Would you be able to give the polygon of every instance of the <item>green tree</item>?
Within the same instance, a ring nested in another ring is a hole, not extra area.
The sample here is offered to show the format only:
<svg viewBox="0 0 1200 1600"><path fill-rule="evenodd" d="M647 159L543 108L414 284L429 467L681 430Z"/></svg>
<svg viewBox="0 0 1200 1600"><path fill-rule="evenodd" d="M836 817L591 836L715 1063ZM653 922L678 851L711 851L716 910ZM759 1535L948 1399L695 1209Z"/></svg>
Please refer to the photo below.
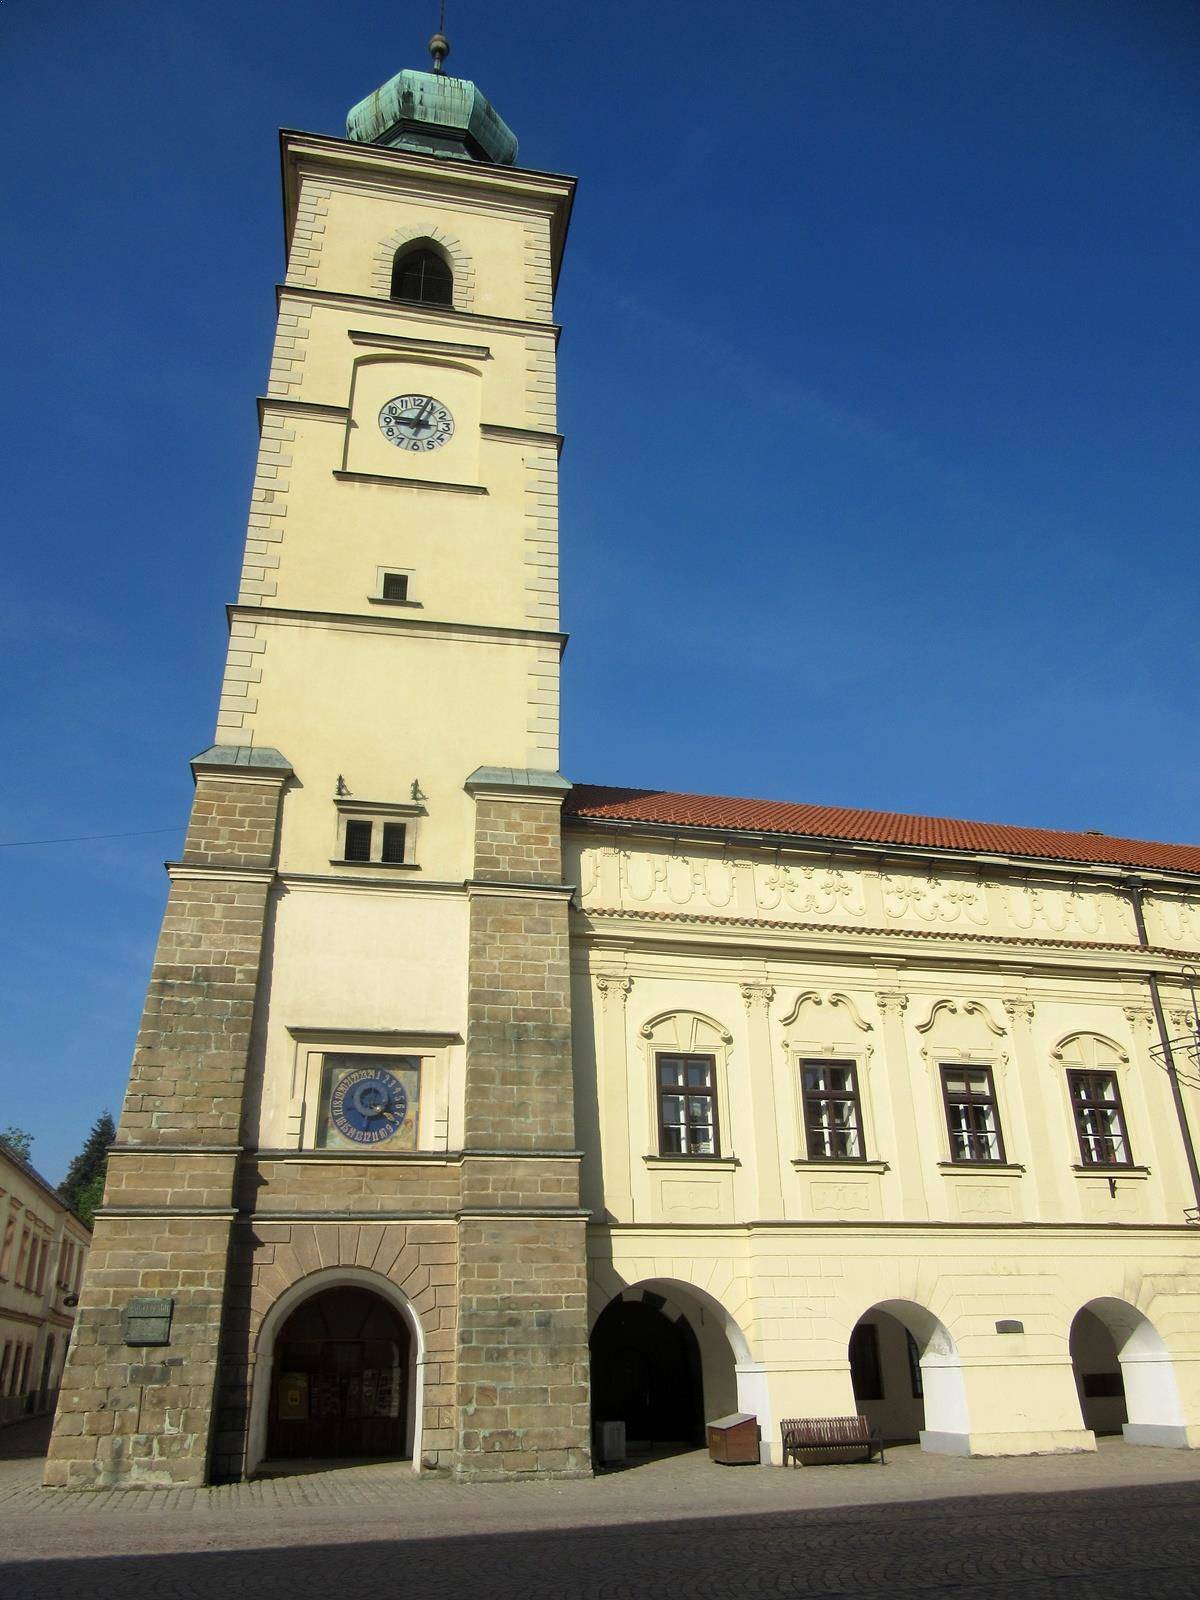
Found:
<svg viewBox="0 0 1200 1600"><path fill-rule="evenodd" d="M107 1109L97 1118L80 1153L74 1158L58 1191L63 1199L88 1227L92 1227L95 1211L101 1202L105 1179L108 1150L115 1140L115 1125Z"/></svg>
<svg viewBox="0 0 1200 1600"><path fill-rule="evenodd" d="M0 1143L6 1146L21 1159L27 1162L31 1160L31 1149L33 1141L33 1135L18 1127L11 1125L0 1131Z"/></svg>

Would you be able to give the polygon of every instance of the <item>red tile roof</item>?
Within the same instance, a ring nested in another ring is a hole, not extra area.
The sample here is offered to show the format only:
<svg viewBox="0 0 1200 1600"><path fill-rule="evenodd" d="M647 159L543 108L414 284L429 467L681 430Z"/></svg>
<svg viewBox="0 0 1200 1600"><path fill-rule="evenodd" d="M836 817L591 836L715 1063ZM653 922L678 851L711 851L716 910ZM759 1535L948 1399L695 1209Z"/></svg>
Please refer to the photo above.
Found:
<svg viewBox="0 0 1200 1600"><path fill-rule="evenodd" d="M585 820L633 821L689 828L748 831L829 840L984 853L1046 860L1139 867L1172 872L1200 873L1200 846L1159 843L1094 834L806 804L663 792L655 790L579 785L567 796L564 813Z"/></svg>

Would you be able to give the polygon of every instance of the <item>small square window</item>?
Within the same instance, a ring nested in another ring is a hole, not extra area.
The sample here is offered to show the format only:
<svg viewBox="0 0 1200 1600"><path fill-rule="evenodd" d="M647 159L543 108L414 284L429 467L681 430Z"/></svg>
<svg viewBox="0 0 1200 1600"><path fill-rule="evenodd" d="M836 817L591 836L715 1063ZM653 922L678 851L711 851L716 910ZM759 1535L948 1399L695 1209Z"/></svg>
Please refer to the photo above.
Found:
<svg viewBox="0 0 1200 1600"><path fill-rule="evenodd" d="M344 859L348 861L367 862L371 860L372 835L373 826L370 821L350 819L345 824L345 844Z"/></svg>
<svg viewBox="0 0 1200 1600"><path fill-rule="evenodd" d="M409 575L405 573L393 572L385 572L382 576L382 599L394 601L407 601L408 595Z"/></svg>
<svg viewBox="0 0 1200 1600"><path fill-rule="evenodd" d="M335 798L337 813L337 832L331 860L335 863L382 869L418 870L419 819L424 813L423 804L388 800L376 803L340 796Z"/></svg>

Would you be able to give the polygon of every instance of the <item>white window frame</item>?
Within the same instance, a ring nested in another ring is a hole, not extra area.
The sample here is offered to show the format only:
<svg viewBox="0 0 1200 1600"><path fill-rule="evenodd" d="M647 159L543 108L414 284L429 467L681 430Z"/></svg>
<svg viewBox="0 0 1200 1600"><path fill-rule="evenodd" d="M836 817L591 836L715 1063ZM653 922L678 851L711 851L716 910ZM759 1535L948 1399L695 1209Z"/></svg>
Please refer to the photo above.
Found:
<svg viewBox="0 0 1200 1600"><path fill-rule="evenodd" d="M785 1044L791 1070L793 1143L796 1154L792 1158L792 1167L814 1171L821 1170L863 1171L879 1170L885 1165L880 1154L874 1113L871 1077L873 1046L847 1042L817 1043L788 1039ZM859 1157L810 1157L804 1107L803 1069L805 1064L835 1064L841 1062L852 1064L855 1070L863 1156Z"/></svg>
<svg viewBox="0 0 1200 1600"><path fill-rule="evenodd" d="M418 802L373 802L336 797L337 818L335 844L331 864L355 868L386 871L419 869L417 849L419 819L427 814L424 805ZM347 861L346 856L346 842L347 824L351 821L366 821L372 823L372 855L368 861ZM383 839L383 823L400 821L405 827L405 849L403 862L386 862L380 859Z"/></svg>

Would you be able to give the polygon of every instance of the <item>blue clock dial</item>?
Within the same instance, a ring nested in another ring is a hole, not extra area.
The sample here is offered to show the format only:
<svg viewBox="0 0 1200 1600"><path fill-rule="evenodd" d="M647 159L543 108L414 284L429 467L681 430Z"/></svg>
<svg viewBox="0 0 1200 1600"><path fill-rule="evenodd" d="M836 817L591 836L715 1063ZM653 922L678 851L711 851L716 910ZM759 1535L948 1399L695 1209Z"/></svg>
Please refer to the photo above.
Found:
<svg viewBox="0 0 1200 1600"><path fill-rule="evenodd" d="M406 1088L396 1076L383 1068L365 1068L345 1073L337 1082L330 1097L330 1117L339 1134L358 1144L376 1144L388 1140L400 1131L408 1114L408 1098Z"/></svg>

